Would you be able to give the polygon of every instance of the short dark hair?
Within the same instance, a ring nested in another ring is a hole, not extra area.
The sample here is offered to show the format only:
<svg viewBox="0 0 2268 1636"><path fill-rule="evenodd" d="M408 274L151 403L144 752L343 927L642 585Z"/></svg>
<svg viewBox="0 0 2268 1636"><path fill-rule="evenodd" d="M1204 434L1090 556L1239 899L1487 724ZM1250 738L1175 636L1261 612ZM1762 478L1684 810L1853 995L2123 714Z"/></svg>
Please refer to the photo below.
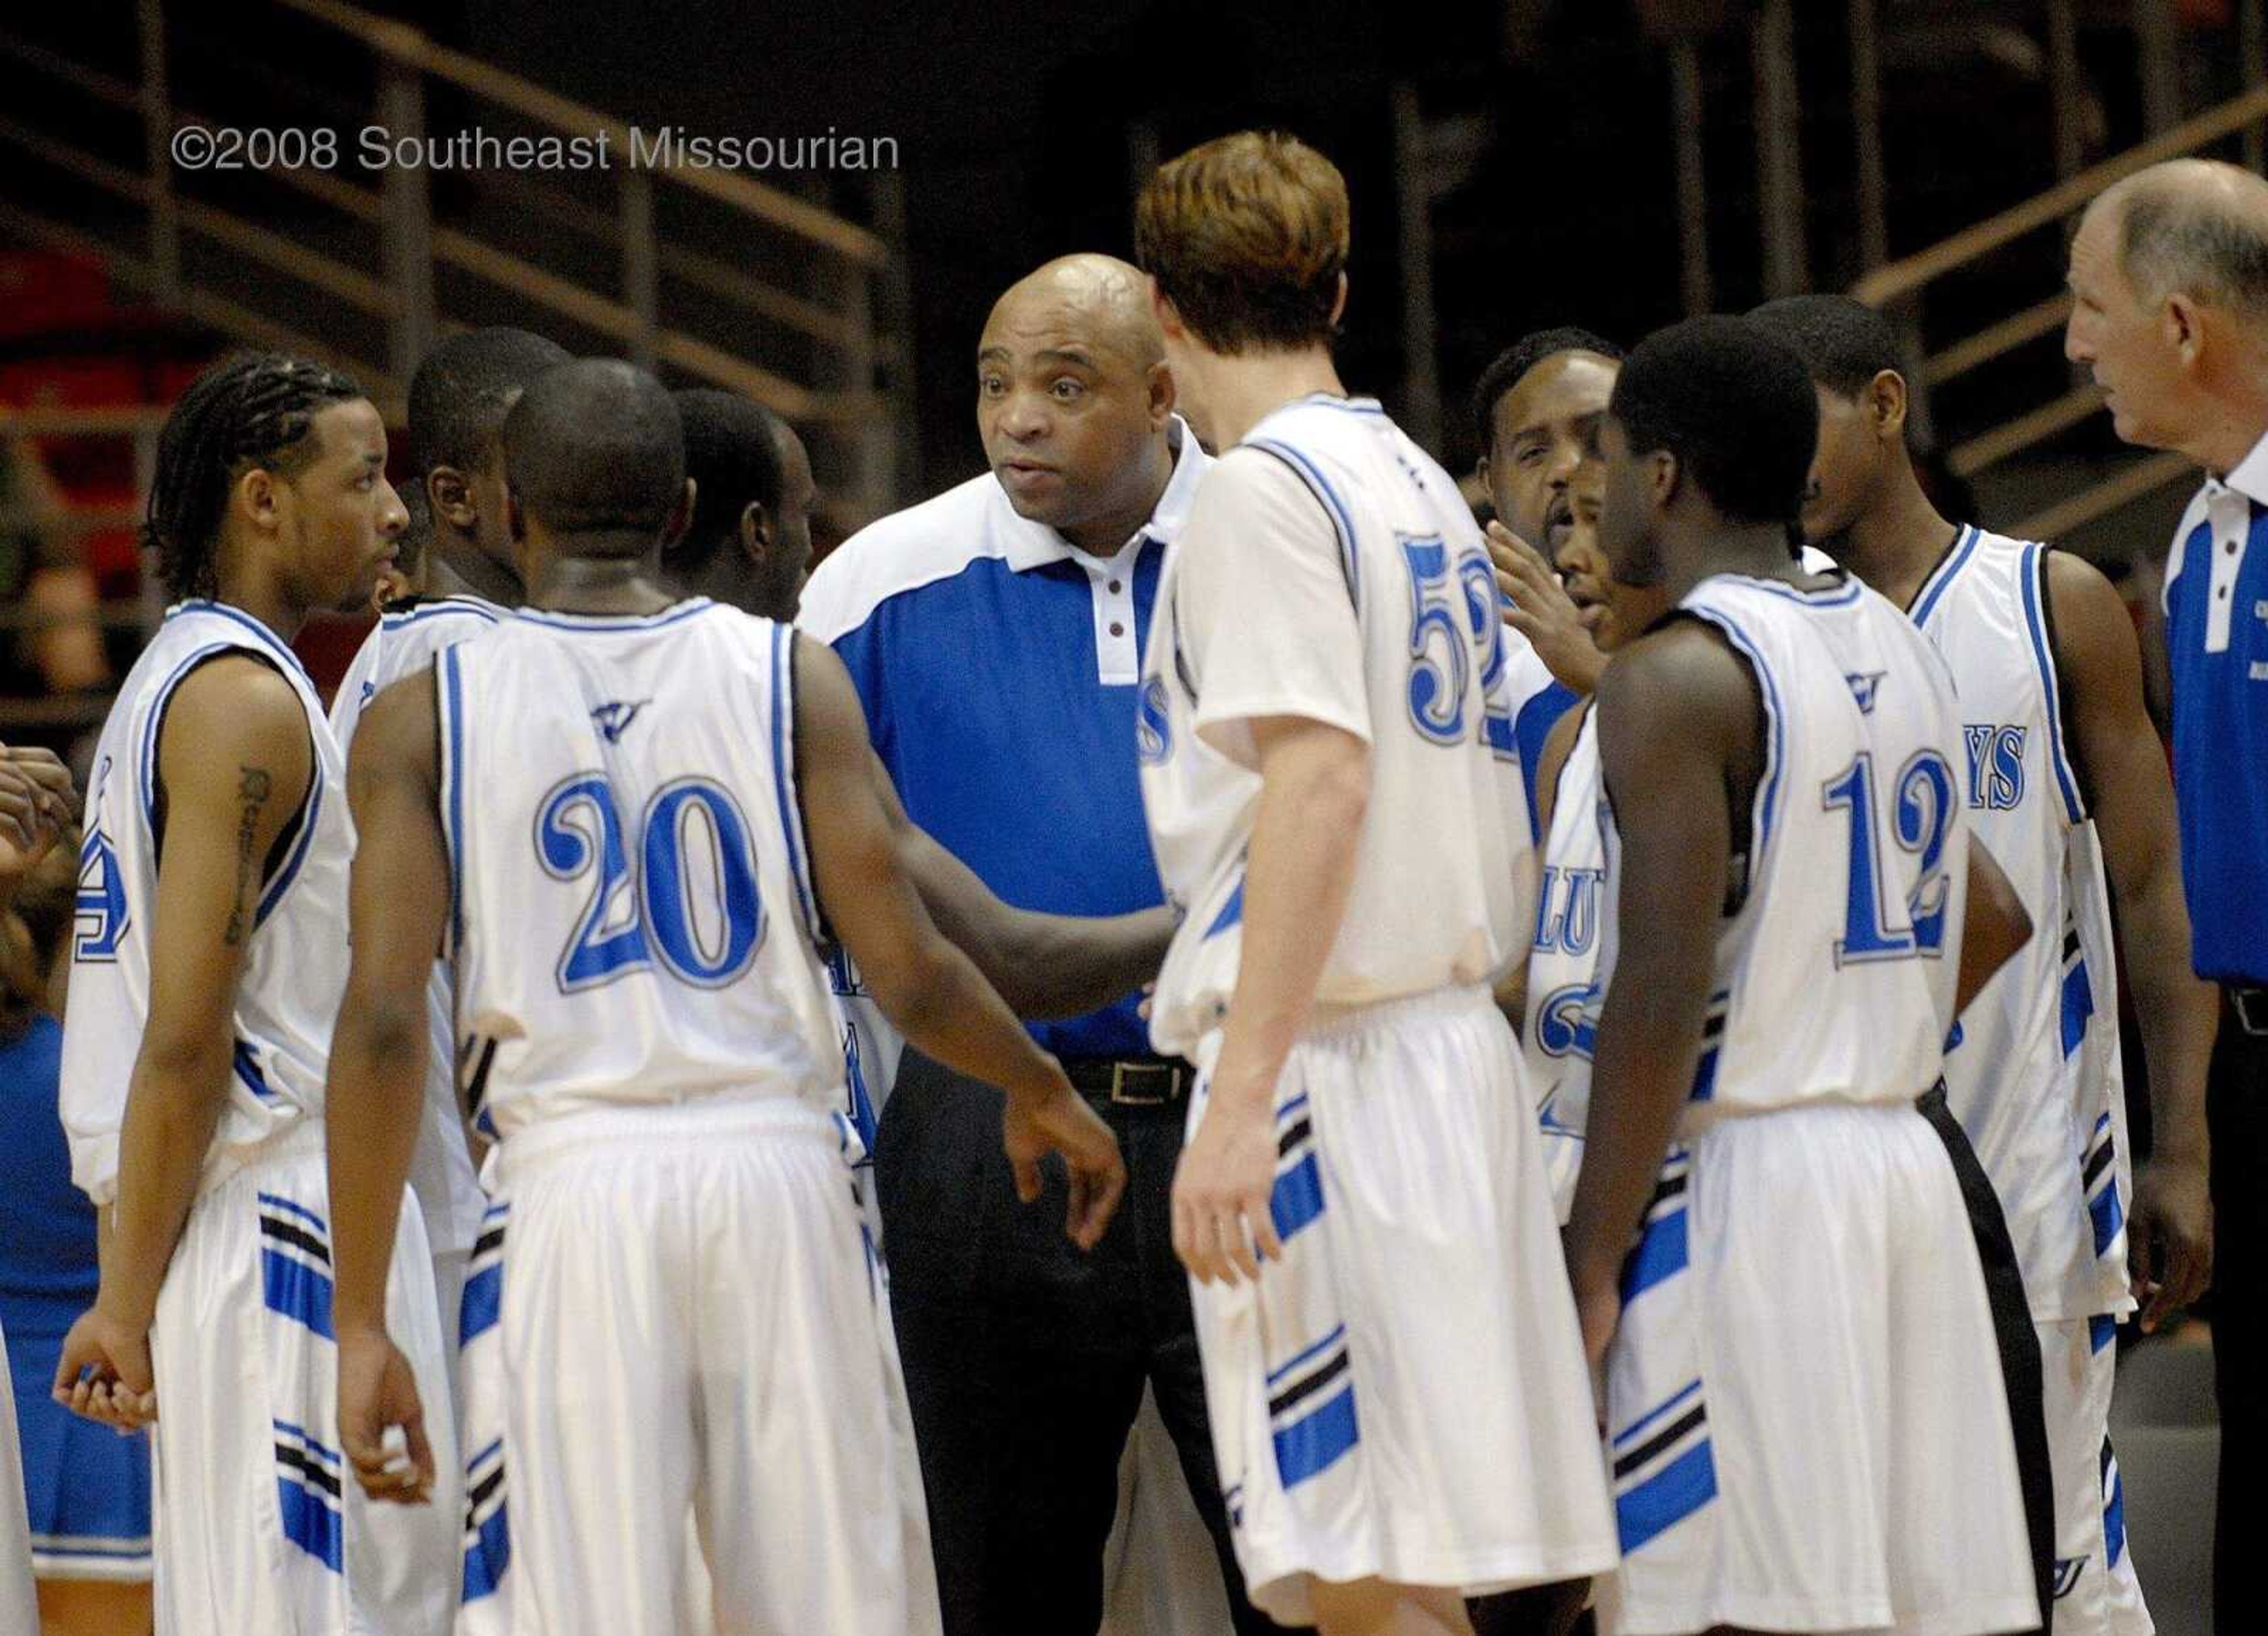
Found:
<svg viewBox="0 0 2268 1636"><path fill-rule="evenodd" d="M420 363L412 380L408 403L408 438L411 467L420 476L444 464L469 470L484 464L515 395L541 373L571 360L566 350L546 337L507 326L471 330L440 342Z"/></svg>
<svg viewBox="0 0 2268 1636"><path fill-rule="evenodd" d="M1559 326L1528 333L1496 356L1483 372L1472 393L1470 411L1478 450L1484 455L1491 446L1494 413L1502 398L1543 361L1566 352L1588 352L1618 363L1626 356L1624 349L1588 329L1572 326Z"/></svg>
<svg viewBox="0 0 2268 1636"><path fill-rule="evenodd" d="M1748 314L1749 320L1796 352L1815 383L1845 398L1857 398L1883 372L1904 373L1904 352L1895 328L1882 313L1850 296L1838 293L1811 293L1779 298L1760 305Z"/></svg>
<svg viewBox="0 0 2268 1636"><path fill-rule="evenodd" d="M2153 303L2181 291L2257 319L2268 319L2268 235L2257 219L2225 196L2200 196L2203 189L2182 188L2170 169L2165 173L2142 173L2124 186L2120 220L2120 267L2136 295Z"/></svg>
<svg viewBox="0 0 2268 1636"><path fill-rule="evenodd" d="M630 534L657 538L682 496L685 457L680 415L668 392L652 376L617 359L585 359L561 365L530 382L504 421L501 435L511 488L524 512L561 534Z"/></svg>
<svg viewBox="0 0 2268 1636"><path fill-rule="evenodd" d="M1797 354L1755 324L1736 317L1714 315L1691 319L1653 333L1632 352L1621 369L1609 407L1635 453L1667 450L1676 457L1683 472L1729 521L1755 524L1790 524L1799 517L1817 440L1818 402L1809 376Z"/></svg>
<svg viewBox="0 0 2268 1636"><path fill-rule="evenodd" d="M316 415L332 405L365 396L351 377L312 360L276 352L245 352L223 360L196 378L172 409L161 431L142 540L158 557L161 577L173 599L217 595L216 554L232 485L245 471L259 467L290 476L311 457L310 432Z"/></svg>
<svg viewBox="0 0 2268 1636"><path fill-rule="evenodd" d="M682 422L686 473L696 483L695 511L684 535L667 552L674 571L688 577L697 573L711 561L718 550L737 534L740 519L749 503L759 503L776 518L782 502L784 475L779 451L788 424L768 407L737 394L698 387L672 394Z"/></svg>
<svg viewBox="0 0 2268 1636"><path fill-rule="evenodd" d="M1233 355L1256 349L1295 350L1329 342L1350 243L1350 205L1344 179L1329 158L1288 133L1247 130L1205 143L1167 161L1147 181L1136 201L1135 260L1152 276L1193 335L1218 352Z"/></svg>

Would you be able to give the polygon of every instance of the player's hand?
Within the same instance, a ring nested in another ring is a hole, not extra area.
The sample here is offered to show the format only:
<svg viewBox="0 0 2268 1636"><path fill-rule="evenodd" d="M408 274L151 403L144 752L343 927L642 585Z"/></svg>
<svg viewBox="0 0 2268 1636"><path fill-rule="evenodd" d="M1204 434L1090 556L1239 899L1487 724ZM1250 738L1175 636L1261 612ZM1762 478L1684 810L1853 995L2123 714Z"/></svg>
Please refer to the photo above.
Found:
<svg viewBox="0 0 2268 1636"><path fill-rule="evenodd" d="M1278 1156L1272 1099L1265 1094L1226 1094L1218 1082L1180 1159L1172 1189L1173 1242L1178 1256L1191 1275L1205 1284L1258 1279L1260 1260L1284 1254L1270 1210Z"/></svg>
<svg viewBox="0 0 2268 1636"><path fill-rule="evenodd" d="M403 1504L427 1504L435 1478L434 1459L424 1429L423 1408L412 1369L406 1357L382 1330L342 1331L338 1337L338 1431L342 1450L365 1494L372 1500ZM401 1439L389 1441L387 1433L399 1426Z"/></svg>
<svg viewBox="0 0 2268 1636"><path fill-rule="evenodd" d="M1502 610L1503 621L1526 637L1556 679L1586 696L1594 690L1606 661L1593 633L1606 614L1602 608L1579 608L1543 554L1497 521L1487 527L1488 545L1498 588L1507 601Z"/></svg>
<svg viewBox="0 0 2268 1636"><path fill-rule="evenodd" d="M2133 1293L2141 1304L2140 1324L2146 1332L2153 1331L2167 1317L2195 1302L2210 1283L2213 1256L2213 1214L2205 1161L2154 1157L2137 1170L2135 1196L2128 1223L2129 1256Z"/></svg>
<svg viewBox="0 0 2268 1636"><path fill-rule="evenodd" d="M1065 1233L1083 1250L1093 1249L1108 1226L1126 1186L1126 1172L1115 1134L1059 1073L1059 1085L1045 1097L1031 1103L1011 1099L1003 1111L1003 1146L1012 1166L1020 1198L1028 1204L1039 1198L1042 1183L1041 1161L1049 1151L1062 1155L1068 1171L1069 1199L1065 1221Z"/></svg>
<svg viewBox="0 0 2268 1636"><path fill-rule="evenodd" d="M157 1418L157 1403L146 1326L123 1321L98 1303L77 1319L65 1338L52 1388L54 1400L84 1418L107 1425L124 1434L137 1431Z"/></svg>
<svg viewBox="0 0 2268 1636"><path fill-rule="evenodd" d="M18 877L36 865L71 822L77 797L69 768L51 751L37 748L0 747L0 876Z"/></svg>

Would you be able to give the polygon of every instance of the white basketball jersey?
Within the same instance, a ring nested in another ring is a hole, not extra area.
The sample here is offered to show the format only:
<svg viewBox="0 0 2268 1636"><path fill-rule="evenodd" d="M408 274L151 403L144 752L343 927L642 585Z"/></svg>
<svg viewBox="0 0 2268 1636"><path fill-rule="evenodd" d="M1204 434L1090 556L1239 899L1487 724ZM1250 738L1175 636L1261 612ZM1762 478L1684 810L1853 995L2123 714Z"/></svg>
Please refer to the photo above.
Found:
<svg viewBox="0 0 2268 1636"><path fill-rule="evenodd" d="M1207 475L1155 602L1138 711L1138 743L1153 848L1169 899L1184 916L1160 977L1151 1034L1160 1051L1184 1055L1225 1017L1240 954L1244 865L1261 789L1258 776L1199 739L1207 689L1202 658L1182 637L1192 621L1246 621L1252 610L1187 607L1192 552L1239 549L1234 528L1206 520L1227 469L1237 462L1275 461L1295 480L1299 522L1336 554L1359 630L1370 759L1370 793L1349 902L1314 997L1322 1006L1359 1006L1453 984L1487 982L1519 954L1534 918L1534 861L1505 670L1515 636L1503 626L1485 545L1454 482L1371 401L1310 396L1269 414Z"/></svg>
<svg viewBox="0 0 2268 1636"><path fill-rule="evenodd" d="M696 598L646 617L586 616L528 610L509 615L482 638L446 649L434 661L442 726L443 812L455 878L455 998L459 1032L485 1117L504 1140L532 1123L596 1107L793 1098L830 1115L840 1108L844 1068L814 929L818 923L794 777L792 630Z"/></svg>
<svg viewBox="0 0 2268 1636"><path fill-rule="evenodd" d="M1938 1080L1954 1009L1966 889L1967 836L1956 764L1960 735L1952 684L1942 660L1899 610L1854 579L1816 592L1727 573L1702 581L1680 604L1683 612L1713 624L1749 665L1764 708L1765 763L1750 817L1745 883L1720 928L1704 1043L1682 1129L1690 1138L1719 1117L1816 1102L1910 1103ZM1609 797L1600 981L1611 987L1622 873Z"/></svg>
<svg viewBox="0 0 2268 1636"><path fill-rule="evenodd" d="M61 1090L62 1116L71 1144L74 1181L99 1205L115 1197L119 1131L148 1013L151 944L163 817L158 774L158 735L177 688L201 664L228 652L246 652L269 664L289 682L306 709L313 774L306 799L270 858L236 997L234 1057L227 1101L205 1163L202 1186L222 1180L261 1143L321 1110L330 1038L347 980L347 892L354 837L345 800L342 760L313 683L286 643L242 610L200 599L174 607L125 679L99 740L85 815Z"/></svg>
<svg viewBox="0 0 2268 1636"><path fill-rule="evenodd" d="M1605 870L1600 807L1602 797L1595 715L1587 701L1574 707L1585 712L1577 737L1560 769L1544 850L1537 917L1529 954L1522 1048L1545 1132L1580 1140L1586 1127L1594 1046L1602 991L1598 977Z"/></svg>
<svg viewBox="0 0 2268 1636"><path fill-rule="evenodd" d="M458 1101L450 984L446 966L438 962L428 983L429 1059L425 1103L409 1175L436 1255L469 1252L476 1243L487 1201L468 1149ZM401 679L428 670L438 651L492 629L504 610L479 598L463 596L420 600L383 615L362 644L336 691L329 719L342 755L349 755L364 709L381 692Z"/></svg>
<svg viewBox="0 0 2268 1636"><path fill-rule="evenodd" d="M1958 692L1963 754L1962 785L1971 833L1991 850L2032 919L2035 933L1982 990L1962 1017L1945 1065L1949 1100L1992 1180L2007 1213L2036 1315L2072 1320L2127 1307L2123 1200L2127 1196L2123 1084L2117 1078L2117 1010L2107 900L2090 822L2065 747L2045 593L2044 547L1966 528L1915 598L1911 617L1948 662Z"/></svg>

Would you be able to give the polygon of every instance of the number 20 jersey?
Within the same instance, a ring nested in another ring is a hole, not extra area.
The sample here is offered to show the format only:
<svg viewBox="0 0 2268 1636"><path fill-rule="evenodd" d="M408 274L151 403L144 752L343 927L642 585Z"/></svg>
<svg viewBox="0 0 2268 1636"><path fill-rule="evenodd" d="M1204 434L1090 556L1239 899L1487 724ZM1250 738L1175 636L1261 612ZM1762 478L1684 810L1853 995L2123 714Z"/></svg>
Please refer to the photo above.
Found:
<svg viewBox="0 0 2268 1636"><path fill-rule="evenodd" d="M698 598L641 618L524 611L436 657L444 818L452 860L458 1027L464 1077L483 1117L503 1139L537 1121L601 1107L792 1098L828 1115L839 1107L843 1065L814 934L818 917L796 792L792 630Z"/></svg>
<svg viewBox="0 0 2268 1636"><path fill-rule="evenodd" d="M1907 1103L1936 1083L1954 1014L1966 893L1968 835L1959 777L1960 723L1950 675L1940 655L1898 609L1854 578L1817 592L1728 573L1704 580L1682 601L1681 612L1714 626L1751 669L1762 702L1765 758L1750 821L1744 893L1720 925L1704 1041L1681 1130L1693 1136L1719 1116L1819 1102ZM1602 984L1610 992L1619 938L1620 839L1609 788ZM1602 754L1611 763L1611 723L1600 721Z"/></svg>

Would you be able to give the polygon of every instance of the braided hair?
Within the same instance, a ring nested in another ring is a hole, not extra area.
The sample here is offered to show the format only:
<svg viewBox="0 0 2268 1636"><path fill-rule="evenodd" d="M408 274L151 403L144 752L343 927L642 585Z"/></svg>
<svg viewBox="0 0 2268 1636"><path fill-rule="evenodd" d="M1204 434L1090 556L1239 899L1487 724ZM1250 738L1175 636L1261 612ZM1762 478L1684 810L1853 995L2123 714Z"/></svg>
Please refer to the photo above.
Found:
<svg viewBox="0 0 2268 1636"><path fill-rule="evenodd" d="M161 431L143 542L158 552L162 578L174 600L217 594L217 549L231 491L242 472L256 467L288 475L310 451L306 442L315 416L328 406L366 395L352 379L323 365L281 353L249 352L230 357L198 376L170 413Z"/></svg>

